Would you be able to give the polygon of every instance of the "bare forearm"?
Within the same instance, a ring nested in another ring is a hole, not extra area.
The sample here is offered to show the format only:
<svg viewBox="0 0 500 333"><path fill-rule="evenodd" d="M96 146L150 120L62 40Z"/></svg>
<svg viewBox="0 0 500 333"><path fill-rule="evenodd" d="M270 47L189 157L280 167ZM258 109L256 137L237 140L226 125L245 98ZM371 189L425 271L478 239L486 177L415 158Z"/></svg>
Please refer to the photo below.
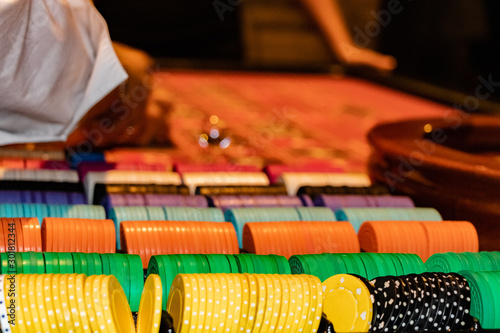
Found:
<svg viewBox="0 0 500 333"><path fill-rule="evenodd" d="M304 6L310 13L322 31L328 41L330 47L336 56L340 57L342 61L345 60L342 48L343 45L353 45L353 40L348 30L341 10L336 0L301 0Z"/></svg>
<svg viewBox="0 0 500 333"><path fill-rule="evenodd" d="M383 71L395 69L396 61L393 57L380 54L372 50L360 47L355 44L349 31L342 12L337 0L301 0L304 6L310 13L323 33L328 43L329 48L340 62L348 65L359 66L369 66Z"/></svg>

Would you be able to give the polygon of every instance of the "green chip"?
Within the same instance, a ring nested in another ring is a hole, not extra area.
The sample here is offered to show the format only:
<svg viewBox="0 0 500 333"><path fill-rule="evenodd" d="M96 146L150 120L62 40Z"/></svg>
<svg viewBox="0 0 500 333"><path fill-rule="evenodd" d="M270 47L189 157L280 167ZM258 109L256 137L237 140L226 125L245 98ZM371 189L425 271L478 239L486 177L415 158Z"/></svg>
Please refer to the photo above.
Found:
<svg viewBox="0 0 500 333"><path fill-rule="evenodd" d="M324 255L328 258L332 268L333 274L334 275L339 274L343 274L347 273L347 268L342 258L341 254L335 253L328 253Z"/></svg>
<svg viewBox="0 0 500 333"><path fill-rule="evenodd" d="M238 264L236 260L233 255L225 255L226 259L228 260L231 272L232 273L239 273Z"/></svg>
<svg viewBox="0 0 500 333"><path fill-rule="evenodd" d="M74 273L74 269L73 258L71 253L58 253L59 263L59 271L63 274L70 274Z"/></svg>
<svg viewBox="0 0 500 333"><path fill-rule="evenodd" d="M59 264L57 258L57 254L52 252L46 252L44 253L45 265L45 270L47 274L58 274L60 273L59 268Z"/></svg>
<svg viewBox="0 0 500 333"><path fill-rule="evenodd" d="M311 274L309 268L304 260L302 255L294 255L289 258L289 262L291 269L292 274Z"/></svg>
<svg viewBox="0 0 500 333"><path fill-rule="evenodd" d="M141 257L138 255L126 255L128 262L130 285L130 297L129 301L131 309L131 311L138 311L141 297L144 284L144 272Z"/></svg>
<svg viewBox="0 0 500 333"><path fill-rule="evenodd" d="M278 274L291 274L290 264L289 263L285 256L275 255L272 254L268 256L272 258L275 260L278 267Z"/></svg>

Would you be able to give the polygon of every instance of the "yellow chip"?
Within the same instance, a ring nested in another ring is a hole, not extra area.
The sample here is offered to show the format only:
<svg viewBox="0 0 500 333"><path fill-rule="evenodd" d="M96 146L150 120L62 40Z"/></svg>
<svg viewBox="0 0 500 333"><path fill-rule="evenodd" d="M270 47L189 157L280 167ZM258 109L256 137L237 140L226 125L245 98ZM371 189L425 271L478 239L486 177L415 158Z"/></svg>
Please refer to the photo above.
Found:
<svg viewBox="0 0 500 333"><path fill-rule="evenodd" d="M137 326L137 333L158 333L161 321L162 309L162 284L159 275L155 274L150 274L145 282L142 294L138 313Z"/></svg>
<svg viewBox="0 0 500 333"><path fill-rule="evenodd" d="M99 332L108 333L110 332L109 328L106 322L106 319L104 315L104 311L102 302L101 297L101 288L102 282L105 276L103 275L97 275L92 283L92 296L93 306L95 311L96 317L97 322L99 326Z"/></svg>
<svg viewBox="0 0 500 333"><path fill-rule="evenodd" d="M35 276L35 291L37 307L38 314L40 319L40 323L43 329L42 333L43 332L50 332L50 325L48 321L48 316L47 312L48 312L46 303L50 303L50 298L47 302L44 296L44 275L40 274Z"/></svg>
<svg viewBox="0 0 500 333"><path fill-rule="evenodd" d="M207 292L206 299L207 297L206 308L206 313L204 325L205 325L205 331L210 332L212 331L213 316L215 309L215 289L212 274L201 274L204 279Z"/></svg>
<svg viewBox="0 0 500 333"><path fill-rule="evenodd" d="M302 302L302 306L297 308L298 322L299 320L297 333L298 332L300 333L305 331L305 329L309 312L310 294L310 289L309 282L306 275L300 274L302 275L297 275L300 279L298 299Z"/></svg>
<svg viewBox="0 0 500 333"><path fill-rule="evenodd" d="M247 319L245 326L245 333L250 333L254 329L258 308L258 304L259 286L257 276L256 274L245 274L248 280L249 284L250 299L249 301L248 314L245 318L245 314L242 315L242 317Z"/></svg>
<svg viewBox="0 0 500 333"><path fill-rule="evenodd" d="M265 291L266 293L265 300L259 296L259 300L265 303L263 310L263 319L259 327L260 332L271 332L270 328L271 320L273 316L273 311L275 296L275 290L273 282L271 275L265 274L263 277L265 281L265 286L266 290Z"/></svg>
<svg viewBox="0 0 500 333"><path fill-rule="evenodd" d="M372 317L372 305L370 297L370 292L363 281L354 276L347 274L339 274L329 278L323 282L323 311L335 327L337 331L350 332L348 331L364 332L368 331Z"/></svg>
<svg viewBox="0 0 500 333"><path fill-rule="evenodd" d="M36 284L37 274L27 274L25 275L29 289L29 310L31 317L32 321L32 325L38 333L43 331L41 323L41 317L39 314L37 300Z"/></svg>
<svg viewBox="0 0 500 333"><path fill-rule="evenodd" d="M93 301L101 303L102 317L107 328L110 332L114 332L118 331L115 324L115 320L113 317L113 311L110 306L112 294L112 290L110 284L112 282L112 278L116 279L113 275L101 275L98 283L99 293L99 297ZM96 281L93 282L96 283Z"/></svg>
<svg viewBox="0 0 500 333"><path fill-rule="evenodd" d="M135 333L135 325L127 298L125 293L121 285L115 276L109 275L111 276L103 276L101 288L104 316L110 332ZM160 296L159 309L161 318L161 311L162 305ZM161 296L161 287L160 290L159 288Z"/></svg>
<svg viewBox="0 0 500 333"><path fill-rule="evenodd" d="M189 299L190 303L186 300L186 306L190 306L192 310L191 315L191 321L189 331L194 333L198 324L201 319L199 315L199 307L200 303L199 288L197 280L194 274L187 274L189 279L192 290L192 297Z"/></svg>
<svg viewBox="0 0 500 333"><path fill-rule="evenodd" d="M29 331L36 330L34 326L33 320L31 314L31 308L30 302L31 304L29 293L29 275L24 274L17 275L19 283L19 292L21 297L20 304L20 309L23 313L24 318L24 322L26 326L26 330Z"/></svg>
<svg viewBox="0 0 500 333"><path fill-rule="evenodd" d="M2 274L0 276L0 328L1 326L3 332L12 332L11 327L9 322L9 318L6 305L7 299L5 292L5 280L6 275ZM16 308L15 300L14 298L14 301L11 306L13 310L13 316L15 316L15 311L16 313L15 306ZM10 305L10 301L8 304Z"/></svg>
<svg viewBox="0 0 500 333"><path fill-rule="evenodd" d="M290 292L288 280L288 276L284 275L280 275L276 274L275 278L281 285L281 307L279 313L279 317L277 325L276 332L284 332L286 329L285 325L288 318L288 315L290 303Z"/></svg>
<svg viewBox="0 0 500 333"><path fill-rule="evenodd" d="M234 280L235 296L235 311L233 317L233 331L237 331L240 332L240 324L242 308L243 292L243 283L242 279L243 275L241 274L233 274L232 276Z"/></svg>
<svg viewBox="0 0 500 333"><path fill-rule="evenodd" d="M227 286L226 290L227 294L227 305L226 310L227 308L226 318L224 328L224 332L233 332L234 322L235 304L236 295L235 292L235 284L233 274L225 274Z"/></svg>
<svg viewBox="0 0 500 333"><path fill-rule="evenodd" d="M198 299L199 303L198 312L198 317L197 326L195 331L201 333L203 330L205 325L206 317L206 312L207 308L206 306L207 302L206 301L207 295L206 284L204 279L201 274L193 274L198 284L199 297Z"/></svg>
<svg viewBox="0 0 500 333"><path fill-rule="evenodd" d="M239 320L239 324L237 327L238 332L245 332L248 319L248 312L250 304L250 286L247 274L239 274L240 281L241 285L241 310L238 318Z"/></svg>
<svg viewBox="0 0 500 333"><path fill-rule="evenodd" d="M63 310L61 299L60 286L60 282L59 280L60 274L53 274L51 277L51 286L50 286L55 315L58 324L57 325L60 332L68 332L69 330L65 320L65 314Z"/></svg>
<svg viewBox="0 0 500 333"><path fill-rule="evenodd" d="M298 323L299 322L295 323L295 317L297 314L297 309L299 306L302 307L302 302L299 302L297 295L298 294L297 289L297 284L298 280L296 276L292 275L287 275L287 280L289 287L289 307L287 317L285 324L284 333L292 333L297 332Z"/></svg>
<svg viewBox="0 0 500 333"><path fill-rule="evenodd" d="M274 295L273 288L268 286L269 282L266 277L268 276L264 274L257 274L256 276L258 284L257 303L257 310L255 318L254 328L254 332L267 332L262 329L266 324L268 327L272 309L272 304L268 303L269 297ZM271 304L271 309L269 312L268 307ZM265 323L267 319L267 324Z"/></svg>
<svg viewBox="0 0 500 333"><path fill-rule="evenodd" d="M308 275L311 295L310 296L311 301L310 308L306 330L311 332L316 333L320 323L322 314L322 287L321 282L317 276Z"/></svg>
<svg viewBox="0 0 500 333"><path fill-rule="evenodd" d="M220 282L220 288L221 292L217 297L220 301L221 305L220 314L220 322L218 327L217 328L216 332L219 333L225 332L225 327L227 315L228 305L228 284L226 276L226 274L216 274L219 278Z"/></svg>
<svg viewBox="0 0 500 333"><path fill-rule="evenodd" d="M76 287L76 274L67 274L67 295L69 303L69 307L71 314L72 321L77 331L82 332L82 320L81 318L77 300Z"/></svg>
<svg viewBox="0 0 500 333"><path fill-rule="evenodd" d="M48 326L51 328L46 331L57 331L58 329L57 320L55 316L55 312L54 303L52 297L52 274L44 274L42 283L43 295L44 300L45 304L44 305L46 309L47 319Z"/></svg>
<svg viewBox="0 0 500 333"><path fill-rule="evenodd" d="M189 332L191 321L192 290L191 286L191 282L187 274L178 274L175 278L172 284L167 303L167 311L171 316L173 320L175 333L185 333Z"/></svg>
<svg viewBox="0 0 500 333"><path fill-rule="evenodd" d="M78 312L80 316L81 323L81 327L85 333L90 333L92 332L85 305L85 299L84 294L86 275L82 274L77 274L75 278L75 286L77 302Z"/></svg>
<svg viewBox="0 0 500 333"><path fill-rule="evenodd" d="M70 295L68 291L68 282L69 274L59 274L59 289L62 308L64 315L65 322L69 329L70 330L76 331L80 325L80 322L74 320L79 318L78 314L76 310L72 308L70 301Z"/></svg>
<svg viewBox="0 0 500 333"><path fill-rule="evenodd" d="M221 281L218 274L209 274L212 279L214 286L214 298L211 329L212 332L216 332L221 322L221 301L220 297L222 289L221 288Z"/></svg>
<svg viewBox="0 0 500 333"><path fill-rule="evenodd" d="M280 318L281 307L282 297L282 289L281 282L277 276L273 274L268 276L272 284L273 284L274 292L273 298L271 304L273 305L272 314L270 322L270 326L271 332L275 332Z"/></svg>
<svg viewBox="0 0 500 333"><path fill-rule="evenodd" d="M97 320L95 308L93 304L93 283L97 275L93 275L87 277L85 281L84 294L85 303L86 309L86 313L90 322L90 326L93 332L100 332L100 326Z"/></svg>

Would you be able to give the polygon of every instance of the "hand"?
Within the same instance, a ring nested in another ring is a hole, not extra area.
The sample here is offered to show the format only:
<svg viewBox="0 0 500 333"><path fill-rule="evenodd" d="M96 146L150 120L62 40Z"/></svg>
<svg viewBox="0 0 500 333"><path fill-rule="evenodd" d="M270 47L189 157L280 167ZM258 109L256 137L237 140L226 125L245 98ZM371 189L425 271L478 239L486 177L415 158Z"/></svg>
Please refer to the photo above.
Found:
<svg viewBox="0 0 500 333"><path fill-rule="evenodd" d="M167 125L167 114L169 107L167 94L154 82L153 59L144 52L122 44L114 42L113 46L119 59L129 76L128 81L112 92L91 109L81 121L76 129L69 137L66 143L69 146L77 146L86 141L93 146L102 148L114 145L146 145L154 142L163 143L168 142Z"/></svg>

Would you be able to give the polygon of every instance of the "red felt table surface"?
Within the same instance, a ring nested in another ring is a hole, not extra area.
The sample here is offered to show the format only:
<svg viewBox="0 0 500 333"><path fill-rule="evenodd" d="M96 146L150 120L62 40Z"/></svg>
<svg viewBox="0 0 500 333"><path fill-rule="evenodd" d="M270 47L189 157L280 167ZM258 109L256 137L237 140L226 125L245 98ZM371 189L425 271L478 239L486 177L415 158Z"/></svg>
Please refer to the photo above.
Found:
<svg viewBox="0 0 500 333"><path fill-rule="evenodd" d="M172 100L171 125L171 138L175 146L170 153L174 160L195 163L223 163L229 161L234 163L262 166L268 164L283 164L294 165L318 163L340 167L348 171L364 171L369 153L369 147L365 137L368 130L378 122L397 121L407 119L452 116L454 111L449 107L359 79L326 75L193 71L170 71L155 74L155 83L168 91ZM197 141L201 134L208 133L211 127L209 119L212 114L219 117L218 127L222 137L230 137L232 141L228 148L222 149L216 144L202 149Z"/></svg>

